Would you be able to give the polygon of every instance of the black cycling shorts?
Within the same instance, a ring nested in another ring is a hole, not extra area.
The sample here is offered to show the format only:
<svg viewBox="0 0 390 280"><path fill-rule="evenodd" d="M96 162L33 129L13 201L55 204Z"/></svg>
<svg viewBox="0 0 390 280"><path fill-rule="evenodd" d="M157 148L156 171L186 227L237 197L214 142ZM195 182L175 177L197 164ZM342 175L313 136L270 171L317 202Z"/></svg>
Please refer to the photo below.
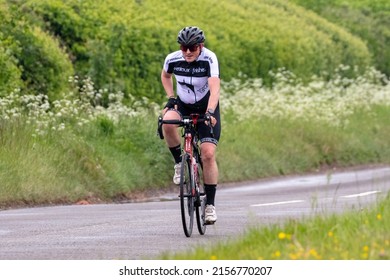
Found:
<svg viewBox="0 0 390 280"><path fill-rule="evenodd" d="M198 128L199 138L201 143L208 142L212 143L217 145L220 138L221 130L221 122L219 104L218 104L214 112L214 117L216 118L217 122L213 128L213 137L210 131L210 127L203 123L198 123ZM179 113L183 116L189 116L190 114L197 113L201 115L204 115L207 109L209 94L200 101L194 104L186 104L182 102L178 97L177 100L177 105Z"/></svg>

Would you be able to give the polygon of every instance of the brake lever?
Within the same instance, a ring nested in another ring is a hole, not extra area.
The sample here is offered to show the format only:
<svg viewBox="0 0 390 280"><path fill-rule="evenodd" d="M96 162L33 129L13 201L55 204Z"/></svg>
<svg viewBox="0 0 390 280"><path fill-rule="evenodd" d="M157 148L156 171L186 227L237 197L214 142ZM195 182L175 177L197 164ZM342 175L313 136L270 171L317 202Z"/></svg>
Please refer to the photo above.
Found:
<svg viewBox="0 0 390 280"><path fill-rule="evenodd" d="M158 118L158 126L156 134L161 138L159 139L164 139L164 136L162 130L162 123L163 119L161 115Z"/></svg>
<svg viewBox="0 0 390 280"><path fill-rule="evenodd" d="M211 120L211 116L208 114L204 115L206 116L206 118L208 125L210 129L211 138L212 137L214 138L213 128Z"/></svg>

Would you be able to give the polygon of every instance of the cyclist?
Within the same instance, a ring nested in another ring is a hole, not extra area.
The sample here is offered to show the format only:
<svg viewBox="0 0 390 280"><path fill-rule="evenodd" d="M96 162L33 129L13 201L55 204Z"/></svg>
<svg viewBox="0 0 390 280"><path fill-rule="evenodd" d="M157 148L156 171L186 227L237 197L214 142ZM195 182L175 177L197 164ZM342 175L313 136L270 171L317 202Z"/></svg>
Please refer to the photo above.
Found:
<svg viewBox="0 0 390 280"><path fill-rule="evenodd" d="M180 50L168 54L164 63L161 75L161 80L168 99L163 111L163 120L179 119L183 116L187 116L193 113L204 114L210 116L210 120L213 127L213 135L211 135L209 127L203 123L198 125L201 151L203 166L204 186L207 199L205 213L205 222L212 225L217 219L215 208L215 197L218 180L218 168L216 160L216 148L220 137L221 129L221 125L219 105L220 87L220 77L218 60L215 54L204 46L205 37L204 33L199 27L193 26L189 26L180 30L177 37L177 41L180 45ZM176 185L180 183L181 139L176 125L164 125L163 130L164 136L168 147L175 161L173 181ZM175 95L173 81L173 75L175 76L176 84L176 97Z"/></svg>

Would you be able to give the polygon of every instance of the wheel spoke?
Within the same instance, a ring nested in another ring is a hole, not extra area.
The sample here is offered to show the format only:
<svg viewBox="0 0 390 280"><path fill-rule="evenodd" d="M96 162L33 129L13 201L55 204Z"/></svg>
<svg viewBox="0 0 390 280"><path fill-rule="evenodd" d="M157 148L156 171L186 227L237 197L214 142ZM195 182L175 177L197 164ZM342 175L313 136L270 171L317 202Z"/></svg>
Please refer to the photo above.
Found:
<svg viewBox="0 0 390 280"><path fill-rule="evenodd" d="M180 196L181 212L183 228L184 232L187 237L190 237L192 233L194 216L194 202L192 194L192 186L193 186L191 165L187 155L184 155L182 161L181 169L180 188Z"/></svg>
<svg viewBox="0 0 390 280"><path fill-rule="evenodd" d="M198 163L197 169L196 182L196 187L197 185L199 191L198 196L197 195L198 200L196 204L196 218L198 230L201 235L204 235L206 230L205 219L205 211L206 197L204 194L203 188L204 188L203 182L203 178L202 167L201 163Z"/></svg>

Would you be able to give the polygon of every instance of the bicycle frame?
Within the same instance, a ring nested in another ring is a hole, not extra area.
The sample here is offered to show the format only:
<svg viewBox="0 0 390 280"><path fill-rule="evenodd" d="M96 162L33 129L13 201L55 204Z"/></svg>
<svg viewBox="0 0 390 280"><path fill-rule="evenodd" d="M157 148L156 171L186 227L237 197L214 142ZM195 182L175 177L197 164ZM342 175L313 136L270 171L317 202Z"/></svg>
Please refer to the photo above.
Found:
<svg viewBox="0 0 390 280"><path fill-rule="evenodd" d="M203 165L200 155L200 151L198 145L198 138L197 133L195 128L198 122L199 114L193 114L189 116L192 118L192 125L185 126L185 130L183 135L184 139L184 153L187 154L192 165L193 171L192 175L194 176L193 181L195 184L195 188L191 190L194 192L192 194L195 198L196 207L200 205L200 196L204 196L204 193L200 193L199 178L198 179L199 174L198 169L198 162L202 169Z"/></svg>
<svg viewBox="0 0 390 280"><path fill-rule="evenodd" d="M185 126L185 129L183 137L184 137L184 153L186 153L191 156L190 157L191 161L194 165L195 162L193 160L194 158L196 162L202 163L201 162L200 154L199 150L197 142L198 142L197 133L194 128L197 125L199 116L198 114L193 114L189 116L192 117L192 122L193 126ZM195 156L194 154L194 149L196 152Z"/></svg>
<svg viewBox="0 0 390 280"><path fill-rule="evenodd" d="M200 153L200 147L198 146L197 123L209 121L210 131L213 134L210 119L208 118L201 118L199 114L191 114L190 116L186 116L179 120L163 120L161 116L159 117L158 124L158 133L161 139L163 139L162 128L162 124L170 124L177 125L184 128L182 136L183 138L183 150L181 167L180 194L181 208L183 228L186 236L190 237L192 233L194 213L196 213L197 224L199 233L203 235L206 229L204 219L205 197L205 193L200 191L203 179L202 172L203 166ZM187 183L185 176L189 176Z"/></svg>
<svg viewBox="0 0 390 280"><path fill-rule="evenodd" d="M163 120L161 116L159 116L158 121L158 128L157 133L161 139L165 139L162 132L162 124L172 124L177 125L180 127L184 127L184 132L182 136L184 139L184 143L183 147L184 153L191 155L191 161L194 155L192 150L196 149L198 151L196 156L200 158L194 158L201 164L201 168L203 165L201 161L199 149L198 145L198 141L196 127L199 122L203 122L210 121L208 118L204 117L200 118L200 114L192 114L183 118L182 120ZM211 134L213 134L213 129L210 122L209 125Z"/></svg>

